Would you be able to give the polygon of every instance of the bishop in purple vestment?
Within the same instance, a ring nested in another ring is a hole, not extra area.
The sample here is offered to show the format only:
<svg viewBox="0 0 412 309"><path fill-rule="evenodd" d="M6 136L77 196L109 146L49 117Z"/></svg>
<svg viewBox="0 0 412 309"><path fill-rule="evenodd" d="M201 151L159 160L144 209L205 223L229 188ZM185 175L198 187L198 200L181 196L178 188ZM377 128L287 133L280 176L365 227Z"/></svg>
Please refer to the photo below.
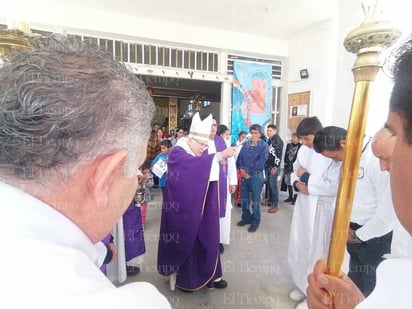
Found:
<svg viewBox="0 0 412 309"><path fill-rule="evenodd" d="M208 146L211 123L211 118L207 118L196 127L198 123L195 119L196 113L190 131L189 137L180 139L169 155L167 183L164 194L159 240L158 261L158 269L159 273L166 276L176 273L176 286L183 290L194 291L206 286L211 287L225 287L227 283L216 285L216 281L222 278L222 273L219 250L219 220L222 202L226 197L226 184L220 187L219 180L219 173L216 181L210 181L212 165L215 159L215 164L234 154L235 149L230 147L213 154L204 153Z"/></svg>

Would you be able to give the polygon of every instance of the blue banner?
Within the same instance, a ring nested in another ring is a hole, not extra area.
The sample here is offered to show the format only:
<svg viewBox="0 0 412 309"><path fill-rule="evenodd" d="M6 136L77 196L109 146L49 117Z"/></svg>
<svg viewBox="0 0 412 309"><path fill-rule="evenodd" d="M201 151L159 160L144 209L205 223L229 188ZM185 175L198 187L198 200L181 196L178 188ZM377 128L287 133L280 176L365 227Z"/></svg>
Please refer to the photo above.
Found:
<svg viewBox="0 0 412 309"><path fill-rule="evenodd" d="M251 63L239 61L234 61L232 93L232 111L231 132L233 141L237 140L240 131L245 131L249 134L249 127L253 124L259 124L263 128L270 122L270 109L272 101L272 67L268 64Z"/></svg>

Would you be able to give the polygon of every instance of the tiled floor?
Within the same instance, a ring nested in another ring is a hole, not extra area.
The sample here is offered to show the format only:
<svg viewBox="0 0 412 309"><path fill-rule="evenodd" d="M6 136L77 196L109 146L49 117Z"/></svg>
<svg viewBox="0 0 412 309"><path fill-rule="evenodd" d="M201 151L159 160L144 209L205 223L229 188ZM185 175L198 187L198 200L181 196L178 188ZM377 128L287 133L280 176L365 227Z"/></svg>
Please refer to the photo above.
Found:
<svg viewBox="0 0 412 309"><path fill-rule="evenodd" d="M236 222L240 219L240 207L234 206L232 210L232 219L231 244L226 247L222 259L222 263L224 279L228 281L228 287L223 290L209 290L205 288L195 293L184 293L178 290L174 291L169 290L168 278L162 276L156 272L157 246L161 207L161 191L157 189L152 189L153 200L148 207L145 229L146 252L145 261L141 268L141 273L135 277L128 278L127 282L136 281L146 281L155 285L169 300L173 308L191 309L204 308L212 309L227 308L269 308L292 309L298 304L288 299L288 292L293 288L293 284L287 263L287 248L290 224L293 208L290 203L280 203L280 210L275 214L267 214L267 207L262 207L262 220L259 229L254 233L247 233L247 226L241 227L236 226ZM285 196L281 194L280 199L285 200Z"/></svg>

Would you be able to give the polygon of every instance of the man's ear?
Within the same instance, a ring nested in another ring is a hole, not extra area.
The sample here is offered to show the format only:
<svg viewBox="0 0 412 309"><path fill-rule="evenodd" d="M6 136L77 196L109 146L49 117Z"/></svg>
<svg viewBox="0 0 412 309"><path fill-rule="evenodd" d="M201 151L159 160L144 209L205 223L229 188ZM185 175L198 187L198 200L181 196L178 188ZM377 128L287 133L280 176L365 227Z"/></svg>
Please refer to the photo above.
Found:
<svg viewBox="0 0 412 309"><path fill-rule="evenodd" d="M90 181L91 188L92 194L99 208L107 208L109 199L108 195L110 188L112 182L114 178L116 173L123 169L123 164L127 157L128 152L125 150L120 150L116 152L96 159L94 163L95 167L91 176Z"/></svg>
<svg viewBox="0 0 412 309"><path fill-rule="evenodd" d="M341 140L339 143L342 148L345 148L346 146L346 140Z"/></svg>

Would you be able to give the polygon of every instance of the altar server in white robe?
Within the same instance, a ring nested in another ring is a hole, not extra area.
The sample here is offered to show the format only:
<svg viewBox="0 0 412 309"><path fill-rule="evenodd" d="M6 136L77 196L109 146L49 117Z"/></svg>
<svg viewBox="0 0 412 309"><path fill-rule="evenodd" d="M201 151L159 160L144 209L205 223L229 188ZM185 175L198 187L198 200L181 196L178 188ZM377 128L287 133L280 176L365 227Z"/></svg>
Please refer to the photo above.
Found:
<svg viewBox="0 0 412 309"><path fill-rule="evenodd" d="M231 221L232 199L232 194L236 192L236 190L238 183L237 175L236 162L234 157L226 158L227 166L227 195L225 215L224 217L220 217L219 223L220 227L220 252L223 253L224 249L223 245L229 245L231 236ZM217 127L216 134L224 139L227 147L230 147L230 132L229 128L225 125L222 124ZM212 133L214 132L212 127Z"/></svg>
<svg viewBox="0 0 412 309"><path fill-rule="evenodd" d="M322 175L333 162L332 160L321 155L313 150L313 140L316 133L322 129L322 125L317 117L310 117L302 120L297 129L297 133L301 139L303 144L300 148L294 166L294 171L291 175L291 182L298 195L294 208L291 225L288 253L288 262L296 288L289 293L289 297L295 301L301 301L305 299L305 293L307 285L307 276L310 271L308 265L313 246L313 237L316 211L319 195L323 190L317 182Z"/></svg>
<svg viewBox="0 0 412 309"><path fill-rule="evenodd" d="M236 192L236 189L238 184L236 164L236 161L234 157L229 157L231 158L227 158L228 178L227 183L227 198L225 216L220 218L220 243L226 245L230 245L231 233L231 221L232 199L232 194ZM230 132L228 128L223 125L219 125L217 133L224 138L228 148L230 146Z"/></svg>

